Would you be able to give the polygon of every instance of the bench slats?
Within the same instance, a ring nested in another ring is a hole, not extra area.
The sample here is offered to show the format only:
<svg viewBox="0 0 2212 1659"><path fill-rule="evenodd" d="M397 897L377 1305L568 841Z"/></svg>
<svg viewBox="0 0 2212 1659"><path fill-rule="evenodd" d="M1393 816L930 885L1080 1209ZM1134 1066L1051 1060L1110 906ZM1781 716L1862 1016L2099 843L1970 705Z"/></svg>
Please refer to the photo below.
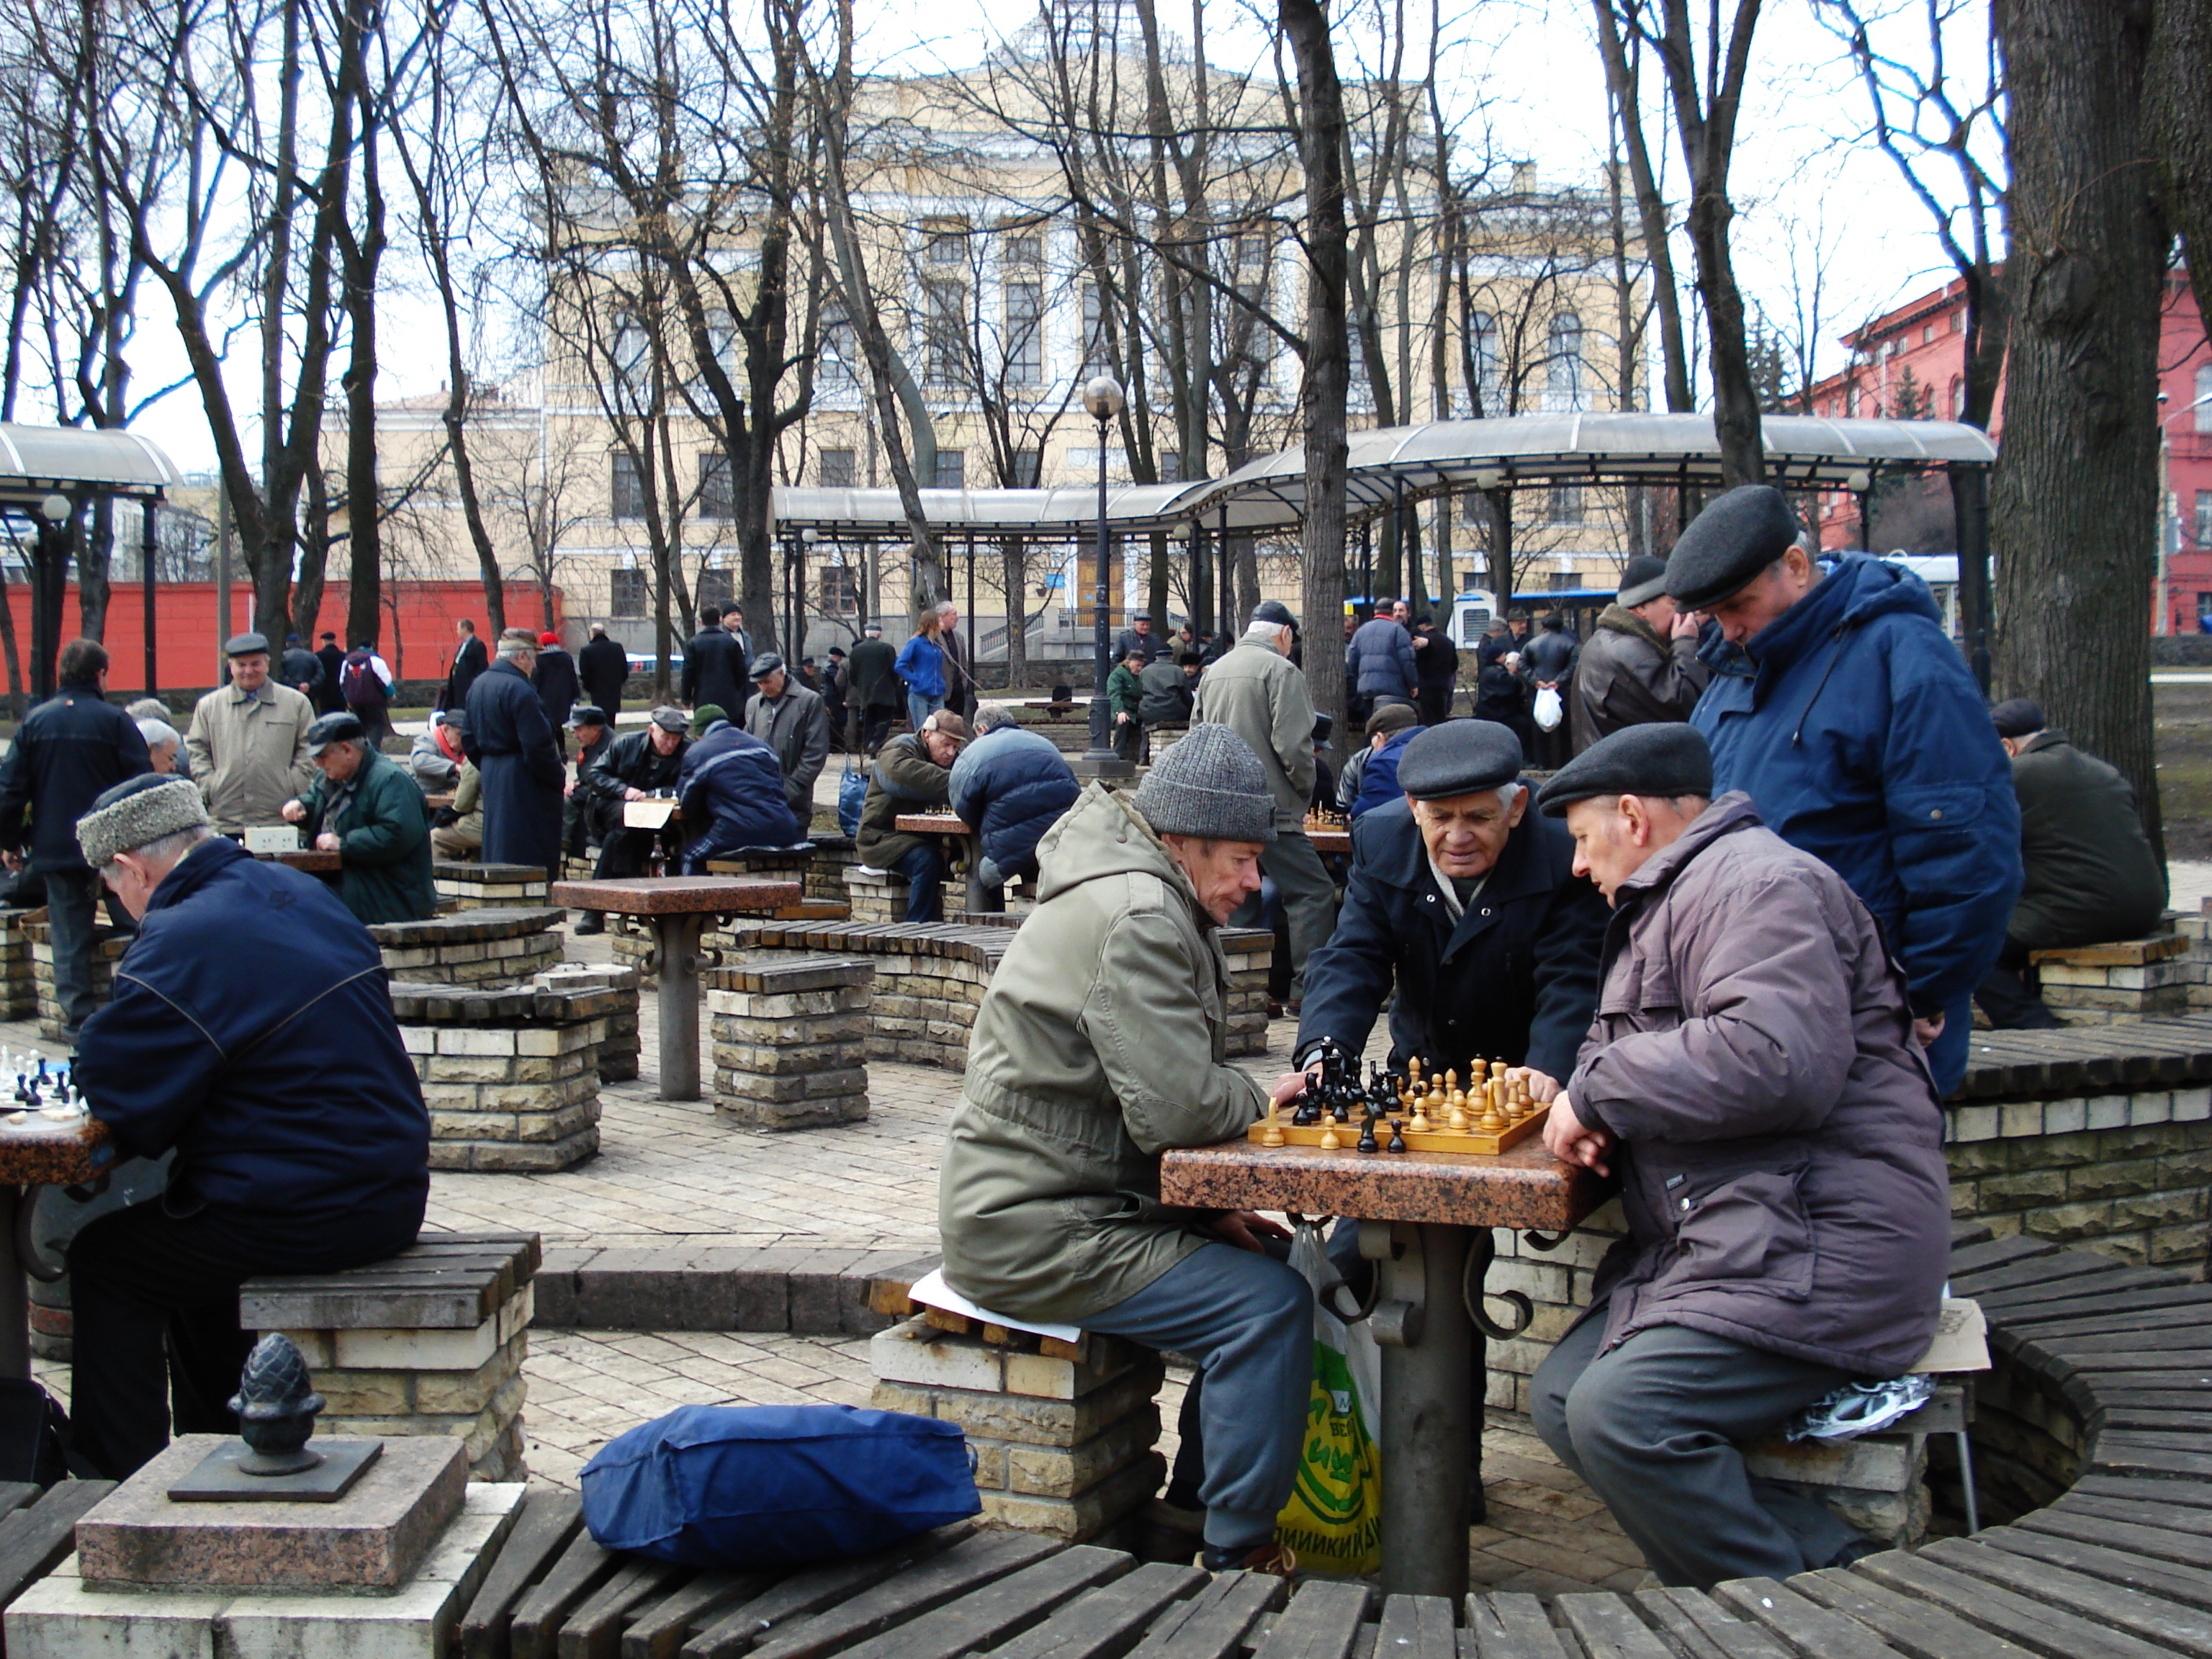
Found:
<svg viewBox="0 0 2212 1659"><path fill-rule="evenodd" d="M1312 1582L1298 1589L1256 1650L1253 1659L1349 1659L1373 1595L1365 1585L1345 1583Z"/></svg>
<svg viewBox="0 0 2212 1659"><path fill-rule="evenodd" d="M2212 1620L2201 1607L2173 1602L2147 1590L2111 1583L2063 1565L2027 1559L1969 1539L1946 1539L1925 1548L1918 1559L1935 1561L2031 1601L2075 1613L2092 1625L2133 1633L2159 1645L2201 1650L2212 1646Z"/></svg>
<svg viewBox="0 0 2212 1659"><path fill-rule="evenodd" d="M2016 1525L1986 1530L1975 1535L1977 1542L2203 1609L2212 1609L2212 1574L2198 1565L2177 1565L2168 1547L2142 1537L2155 1529L2134 1527L2114 1528L2111 1537L2095 1542ZM2196 1546L2201 1561L2206 1540L2174 1536Z"/></svg>
<svg viewBox="0 0 2212 1659"><path fill-rule="evenodd" d="M1538 1599L1531 1594L1502 1593L1486 1595L1477 1593L1468 1595L1466 1605L1468 1631L1480 1659L1566 1659L1566 1652Z"/></svg>
<svg viewBox="0 0 2212 1659"><path fill-rule="evenodd" d="M581 1526L580 1496L566 1491L527 1492L507 1540L462 1620L459 1630L462 1659L508 1659L508 1613L547 1564L566 1547Z"/></svg>
<svg viewBox="0 0 2212 1659"><path fill-rule="evenodd" d="M1289 1585L1280 1577L1238 1571L1223 1573L1188 1601L1171 1606L1133 1652L1145 1659L1228 1659L1245 1644L1245 1633L1263 1614L1281 1608L1287 1599Z"/></svg>
<svg viewBox="0 0 2212 1659"><path fill-rule="evenodd" d="M2158 1477L2091 1470L2082 1474L2058 1504L2066 1505L2082 1497L2147 1502L2164 1509L2212 1510L2212 1485L2169 1480Z"/></svg>
<svg viewBox="0 0 2212 1659"><path fill-rule="evenodd" d="M1125 1575L1135 1564L1126 1553L1077 1545L975 1589L937 1609L839 1652L850 1659L948 1659L994 1646L1030 1628L1073 1596Z"/></svg>
<svg viewBox="0 0 2212 1659"><path fill-rule="evenodd" d="M2045 1519L2065 1516L2068 1527L2080 1522L2096 1523L2109 1522L2128 1522L2194 1537L2212 1537L2212 1511L2155 1498L2102 1497L2075 1488L2049 1506L2032 1512L2012 1523L2014 1527L2037 1526L2040 1530ZM2144 1486L2164 1486L2163 1482L2141 1482Z"/></svg>
<svg viewBox="0 0 2212 1659"><path fill-rule="evenodd" d="M1562 1594L1554 1599L1553 1613L1580 1643L1589 1659L1671 1659L1668 1648L1618 1595L1595 1594Z"/></svg>
<svg viewBox="0 0 2212 1659"><path fill-rule="evenodd" d="M655 1605L644 1608L621 1635L621 1659L672 1659L691 1630L705 1624L733 1603L751 1599L775 1581L773 1574L711 1571L702 1572Z"/></svg>
<svg viewBox="0 0 2212 1659"><path fill-rule="evenodd" d="M1643 1616L1662 1637L1670 1650L1686 1659L1791 1659L1789 1651L1776 1637L1698 1592L1686 1589L1660 1589L1638 1591L1633 1598Z"/></svg>
<svg viewBox="0 0 2212 1659"><path fill-rule="evenodd" d="M942 1553L814 1616L766 1635L752 1650L763 1659L817 1659L817 1656L831 1654L935 1608L1003 1575L1062 1549L1059 1540L1013 1532L978 1532Z"/></svg>
<svg viewBox="0 0 2212 1659"><path fill-rule="evenodd" d="M617 1659L624 1622L630 1610L690 1576L691 1569L665 1562L632 1559L627 1562L561 1625L556 1640L556 1659Z"/></svg>
<svg viewBox="0 0 2212 1659"><path fill-rule="evenodd" d="M71 1553L76 1521L115 1488L115 1481L98 1480L63 1480L27 1506L20 1504L0 1519L0 1606L13 1599L31 1582L52 1571ZM22 1483L7 1483L11 1489Z"/></svg>
<svg viewBox="0 0 2212 1659"><path fill-rule="evenodd" d="M1147 1629L1175 1602L1194 1595L1210 1581L1206 1574L1193 1566L1157 1563L1144 1565L1125 1577L1085 1594L1020 1637L993 1651L992 1659L1121 1659L1140 1640Z"/></svg>
<svg viewBox="0 0 2212 1659"><path fill-rule="evenodd" d="M2019 1650L1990 1641L1954 1620L1965 1646L1941 1648L1886 1641L1892 1623L1874 1615L1872 1600L1849 1574L1821 1572L1795 1577L1789 1588L1770 1580L1736 1580L1716 1585L1711 1599L1775 1636L1796 1659L1891 1659L1901 1653L1917 1659L2026 1659ZM1902 1627L1908 1632L1923 1627L1908 1620Z"/></svg>
<svg viewBox="0 0 2212 1659"><path fill-rule="evenodd" d="M2170 1650L2064 1609L2038 1601L1945 1565L1894 1551L1859 1562L1854 1571L1914 1599L1920 1607L1948 1610L1972 1626L2052 1659L2163 1659Z"/></svg>
<svg viewBox="0 0 2212 1659"><path fill-rule="evenodd" d="M726 1659L744 1652L762 1636L884 1583L894 1575L947 1551L971 1536L975 1529L972 1522L962 1521L907 1540L896 1548L796 1572L742 1603L692 1636L679 1650L685 1659Z"/></svg>
<svg viewBox="0 0 2212 1659"><path fill-rule="evenodd" d="M511 1659L554 1659L558 1629L574 1609L613 1575L623 1564L623 1557L601 1547L586 1532L574 1537L543 1577L521 1599L510 1618L508 1624Z"/></svg>
<svg viewBox="0 0 2212 1659"><path fill-rule="evenodd" d="M1379 1659L1457 1659L1457 1639L1450 1601L1444 1597L1395 1594L1385 1601L1374 1650Z"/></svg>
<svg viewBox="0 0 2212 1659"><path fill-rule="evenodd" d="M392 1257L331 1274L264 1276L247 1280L239 1291L241 1322L255 1329L471 1329L490 1317L533 1278L542 1262L542 1247L538 1234L433 1234Z"/></svg>

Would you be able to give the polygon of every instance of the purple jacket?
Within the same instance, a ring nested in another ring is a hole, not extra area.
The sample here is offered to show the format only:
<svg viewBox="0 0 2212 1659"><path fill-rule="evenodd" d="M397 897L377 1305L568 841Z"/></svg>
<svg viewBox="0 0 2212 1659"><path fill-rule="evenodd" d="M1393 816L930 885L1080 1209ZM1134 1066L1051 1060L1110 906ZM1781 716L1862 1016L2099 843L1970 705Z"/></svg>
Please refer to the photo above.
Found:
<svg viewBox="0 0 2212 1659"><path fill-rule="evenodd" d="M1747 796L1727 793L1620 888L1606 939L1596 1015L1567 1090L1584 1121L1612 1131L1631 1234L1601 1266L1593 1299L1607 1298L1607 1347L1648 1327L1676 1323L1869 1377L1899 1375L1930 1341L1948 1256L1949 1199L1940 1105L1911 1029L1904 983L1869 912L1833 871L1765 829Z"/></svg>

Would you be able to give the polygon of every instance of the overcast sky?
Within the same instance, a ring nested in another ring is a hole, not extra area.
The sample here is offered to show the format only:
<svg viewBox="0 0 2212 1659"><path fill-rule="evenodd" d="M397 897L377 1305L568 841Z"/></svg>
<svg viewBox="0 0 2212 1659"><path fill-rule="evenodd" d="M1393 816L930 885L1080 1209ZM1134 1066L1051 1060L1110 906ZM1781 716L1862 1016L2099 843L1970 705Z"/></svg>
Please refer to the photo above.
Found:
<svg viewBox="0 0 2212 1659"><path fill-rule="evenodd" d="M1770 0L1760 21L1733 177L1736 274L1747 293L1784 317L1816 265L1823 273L1820 374L1843 366L1837 335L1951 276L1925 212L1878 150L1851 140L1868 128L1867 101L1836 40L1811 15L1808 0ZM1533 159L1543 183L1584 182L1598 175L1606 155L1606 101L1588 0L1462 0L1448 9L1440 78L1449 108L1481 113L1498 156ZM1018 29L1036 11L1035 0L958 0L950 8L858 0L859 37L880 68L960 66L975 62L1003 32ZM436 336L434 318L398 299L387 320L380 395L391 398L438 390L443 380L443 352L390 350L392 342ZM197 397L187 386L147 412L136 425L190 472L212 468L214 456ZM157 286L143 286L137 386L144 390L181 374L182 356ZM1225 68L1266 68L1265 47L1248 14L1212 0L1205 22L1210 56ZM1340 67L1347 78L1358 72L1357 20L1340 22ZM1651 142L1665 144L1669 182L1679 188L1681 169L1671 128L1653 123ZM957 12L964 21L953 33L922 35L915 25ZM236 394L251 406L250 341L237 367ZM397 272L403 240L396 231L386 269ZM1692 276L1686 250L1678 252L1678 272L1686 285Z"/></svg>

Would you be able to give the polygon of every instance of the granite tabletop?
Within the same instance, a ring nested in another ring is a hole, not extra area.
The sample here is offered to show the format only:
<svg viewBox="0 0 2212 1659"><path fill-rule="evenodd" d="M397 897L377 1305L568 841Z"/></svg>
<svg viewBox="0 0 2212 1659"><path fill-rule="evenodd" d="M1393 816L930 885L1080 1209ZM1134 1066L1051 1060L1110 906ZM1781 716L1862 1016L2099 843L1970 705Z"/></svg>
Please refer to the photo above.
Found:
<svg viewBox="0 0 2212 1659"><path fill-rule="evenodd" d="M896 828L902 832L923 834L970 835L975 831L956 814L949 811L899 814L896 820Z"/></svg>
<svg viewBox="0 0 2212 1659"><path fill-rule="evenodd" d="M35 1109L28 1109L22 1124L6 1121L0 1114L0 1182L14 1185L71 1185L90 1180L113 1160L107 1128L94 1119L80 1117L66 1124L43 1118Z"/></svg>
<svg viewBox="0 0 2212 1659"><path fill-rule="evenodd" d="M313 873L327 873L339 871L342 866L342 854L335 850L302 849L270 854L258 854L255 856L284 864L292 868Z"/></svg>
<svg viewBox="0 0 2212 1659"><path fill-rule="evenodd" d="M1611 1182L1553 1158L1534 1135L1497 1156L1457 1153L1364 1153L1293 1146L1270 1149L1243 1139L1209 1147L1169 1151L1161 1162L1161 1197L1170 1204L1551 1231L1571 1228L1610 1195Z"/></svg>
<svg viewBox="0 0 2212 1659"><path fill-rule="evenodd" d="M684 914L774 911L797 902L802 896L803 884L793 881L708 875L557 882L549 895L554 905L603 913L647 916Z"/></svg>

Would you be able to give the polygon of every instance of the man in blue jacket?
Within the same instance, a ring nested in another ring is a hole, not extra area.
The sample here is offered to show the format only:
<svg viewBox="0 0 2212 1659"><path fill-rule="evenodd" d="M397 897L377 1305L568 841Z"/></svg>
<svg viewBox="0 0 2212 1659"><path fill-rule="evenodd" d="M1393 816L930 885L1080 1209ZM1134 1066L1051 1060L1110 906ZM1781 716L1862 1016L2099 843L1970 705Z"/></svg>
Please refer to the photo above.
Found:
<svg viewBox="0 0 2212 1659"><path fill-rule="evenodd" d="M379 951L366 930L325 884L215 836L195 786L152 773L105 791L76 828L85 859L143 926L118 966L112 1001L88 1019L74 1076L120 1158L176 1156L162 1196L96 1218L78 1234L69 1252L76 1337L71 1413L77 1450L106 1477L127 1478L167 1444L172 1399L178 1433L234 1433L228 1407L250 1341L239 1328L237 1289L250 1276L332 1273L387 1257L414 1243L427 1203L428 1121L419 1085L395 1022Z"/></svg>
<svg viewBox="0 0 2212 1659"><path fill-rule="evenodd" d="M1037 872L1036 844L1076 800L1080 787L1060 750L1047 738L1021 728L1012 712L1002 703L987 702L977 706L975 726L978 735L954 763L951 774L950 805L961 818L980 832L981 848L977 876L983 885L994 888Z"/></svg>
<svg viewBox="0 0 2212 1659"><path fill-rule="evenodd" d="M805 830L787 800L784 777L776 750L767 742L723 719L714 719L683 752L675 788L685 824L707 826L687 842L681 862L684 874L706 874L706 862L742 848L787 847L805 839Z"/></svg>
<svg viewBox="0 0 2212 1659"><path fill-rule="evenodd" d="M1389 609L1382 609L1352 634L1346 646L1346 673L1354 718L1363 720L1378 704L1394 700L1413 704L1418 693L1419 678L1412 634Z"/></svg>
<svg viewBox="0 0 2212 1659"><path fill-rule="evenodd" d="M1682 534L1669 558L1666 587L1680 608L1707 612L1747 657L1750 675L1717 674L1691 717L1712 746L1716 793L1747 793L1770 829L1838 872L1875 918L1906 972L1911 1009L1940 1095L1955 1090L1965 1073L1973 990L1996 957L2021 880L2019 812L2008 763L1972 676L1941 626L1932 598L1919 579L1864 555L1847 555L1825 577L1798 520L1778 489L1750 484L1717 496Z"/></svg>

